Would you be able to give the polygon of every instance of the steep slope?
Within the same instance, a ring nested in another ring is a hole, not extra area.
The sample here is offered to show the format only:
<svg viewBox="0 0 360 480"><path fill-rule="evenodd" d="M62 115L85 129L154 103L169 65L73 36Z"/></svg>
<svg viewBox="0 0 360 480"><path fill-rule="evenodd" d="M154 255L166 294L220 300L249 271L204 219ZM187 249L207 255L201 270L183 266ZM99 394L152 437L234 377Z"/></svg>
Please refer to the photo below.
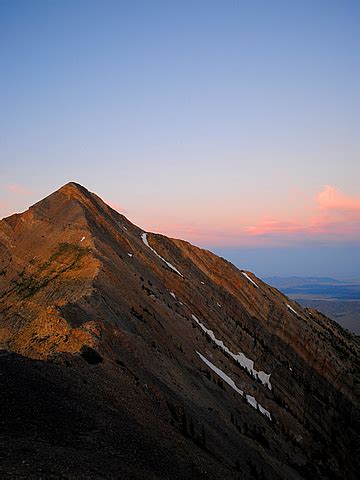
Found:
<svg viewBox="0 0 360 480"><path fill-rule="evenodd" d="M21 215L14 215L0 222L0 347L29 358L25 360L13 354L4 354L0 360L7 363L6 371L20 380L24 368L30 371L37 397L39 402L49 376L54 393L68 385L64 397L71 413L83 402L80 416L93 418L95 426L89 434L84 433L86 422L80 421L71 448L78 449L81 442L84 453L77 468L69 456L59 462L58 474L65 475L76 468L78 477L90 475L89 453L96 441L102 442L104 455L114 459L107 478L113 478L119 468L135 478L187 478L191 477L264 478L356 478L359 442L359 340L316 311L303 308L248 272L241 271L225 260L183 241L144 232L80 185L69 183ZM54 418L46 407L46 425L54 421L60 433L55 444L39 419L33 420L48 454L48 464L59 449L67 449L65 440L68 423L61 417ZM121 455L128 436L138 454L129 452L128 459ZM10 458L16 457L20 434L8 444ZM100 426L113 423L112 435L98 434ZM17 383L5 403L15 404ZM151 459L160 456L167 460L157 469ZM29 464L19 470L19 474L33 473ZM93 466L98 475L101 462L94 460ZM138 457L147 460L134 466Z"/></svg>

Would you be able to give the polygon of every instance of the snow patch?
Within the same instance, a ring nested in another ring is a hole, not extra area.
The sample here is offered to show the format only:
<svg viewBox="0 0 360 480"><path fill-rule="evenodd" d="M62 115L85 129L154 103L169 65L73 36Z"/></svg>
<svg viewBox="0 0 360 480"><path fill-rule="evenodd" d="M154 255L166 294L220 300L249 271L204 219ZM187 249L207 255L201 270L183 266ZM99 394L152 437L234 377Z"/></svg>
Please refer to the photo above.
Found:
<svg viewBox="0 0 360 480"><path fill-rule="evenodd" d="M238 388L233 380L226 374L220 369L213 364L205 357L198 352L196 350L196 352L206 365L210 368L221 378L237 392L242 396L243 396L244 392Z"/></svg>
<svg viewBox="0 0 360 480"><path fill-rule="evenodd" d="M217 306L220 308L222 308L222 305L218 302L217 301Z"/></svg>
<svg viewBox="0 0 360 480"><path fill-rule="evenodd" d="M205 284L202 280L201 283L203 286Z"/></svg>
<svg viewBox="0 0 360 480"><path fill-rule="evenodd" d="M254 397L250 395L246 395L246 399L247 401L252 407L256 409L257 407L257 402L255 398L256 397Z"/></svg>
<svg viewBox="0 0 360 480"><path fill-rule="evenodd" d="M129 258L130 257L133 257L133 254L132 253L128 253Z"/></svg>
<svg viewBox="0 0 360 480"><path fill-rule="evenodd" d="M242 396L244 396L244 392L238 388L234 381L225 373L211 362L205 357L197 351L196 352L204 363L220 377L225 382L238 393ZM256 398L250 395L246 394L245 397L247 401L250 405L261 413L266 416L271 420L271 416L270 412L263 407L256 399Z"/></svg>
<svg viewBox="0 0 360 480"><path fill-rule="evenodd" d="M174 292L170 292L170 295L176 300L177 300L176 297L175 293Z"/></svg>
<svg viewBox="0 0 360 480"><path fill-rule="evenodd" d="M271 420L271 416L270 412L263 407L256 399L256 398L250 395L246 395L246 399L249 404L254 408L260 411L260 413L261 413L266 416Z"/></svg>
<svg viewBox="0 0 360 480"><path fill-rule="evenodd" d="M166 263L168 267L174 271L179 275L182 277L184 277L183 276L176 267L171 264L171 263L167 261L161 256L156 252L156 250L151 247L147 239L147 233L143 233L141 236L143 243L157 256L165 263Z"/></svg>
<svg viewBox="0 0 360 480"><path fill-rule="evenodd" d="M256 288L260 288L259 287L255 282L256 281L253 281L247 273L243 271L241 271L242 275L246 277Z"/></svg>
<svg viewBox="0 0 360 480"><path fill-rule="evenodd" d="M254 362L243 353L241 352L235 354L224 344L222 340L218 340L215 335L213 331L206 328L195 315L192 314L191 317L200 327L214 342L218 346L225 352L229 355L252 375L260 380L262 384L271 390L272 388L270 381L271 374L268 374L262 371L257 371L254 367Z"/></svg>
<svg viewBox="0 0 360 480"><path fill-rule="evenodd" d="M295 315L300 316L296 310L294 310L294 308L290 305L287 303L286 304L287 308L295 314Z"/></svg>
<svg viewBox="0 0 360 480"><path fill-rule="evenodd" d="M258 402L257 403L258 407L260 412L261 413L266 416L271 420L272 420L270 412L266 409Z"/></svg>
<svg viewBox="0 0 360 480"><path fill-rule="evenodd" d="M84 242L82 241L86 239L85 238L87 237L83 236L80 241L80 242Z"/></svg>

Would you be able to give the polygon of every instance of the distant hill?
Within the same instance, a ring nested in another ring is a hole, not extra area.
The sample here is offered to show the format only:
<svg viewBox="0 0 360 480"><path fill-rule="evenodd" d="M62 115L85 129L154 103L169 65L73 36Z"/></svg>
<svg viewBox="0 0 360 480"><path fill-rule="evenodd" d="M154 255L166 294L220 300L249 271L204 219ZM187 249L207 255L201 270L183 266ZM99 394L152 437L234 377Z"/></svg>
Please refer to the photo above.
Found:
<svg viewBox="0 0 360 480"><path fill-rule="evenodd" d="M265 282L277 288L283 287L287 287L303 285L319 285L317 284L334 285L343 284L343 282L339 280L329 277L317 277L309 276L311 277L291 276L287 277L273 276L262 278Z"/></svg>
<svg viewBox="0 0 360 480"><path fill-rule="evenodd" d="M358 335L360 335L360 281L342 281L328 277L299 277L295 276L287 277L278 277L277 276L264 278L263 280L277 288L285 294L298 302L304 307L308 307L315 308L339 323L339 324Z"/></svg>
<svg viewBox="0 0 360 480"><path fill-rule="evenodd" d="M319 300L305 299L298 298L297 301L304 307L315 308L339 323L340 325L354 333L360 336L360 301Z"/></svg>

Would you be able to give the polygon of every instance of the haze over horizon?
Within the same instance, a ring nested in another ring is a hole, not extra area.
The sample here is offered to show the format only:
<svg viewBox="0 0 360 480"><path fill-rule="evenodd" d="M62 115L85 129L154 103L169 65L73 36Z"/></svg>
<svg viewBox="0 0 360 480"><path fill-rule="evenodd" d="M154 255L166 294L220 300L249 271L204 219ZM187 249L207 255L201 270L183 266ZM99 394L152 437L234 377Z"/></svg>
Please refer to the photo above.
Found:
<svg viewBox="0 0 360 480"><path fill-rule="evenodd" d="M23 210L69 181L79 182L142 228L186 240L209 249L260 275L304 275L356 277L360 269L359 112L359 88L360 6L358 2L303 2L297 5L284 2L215 2L183 2L175 6L161 1L154 3L87 2L4 1L0 3L1 110L0 115L0 218Z"/></svg>

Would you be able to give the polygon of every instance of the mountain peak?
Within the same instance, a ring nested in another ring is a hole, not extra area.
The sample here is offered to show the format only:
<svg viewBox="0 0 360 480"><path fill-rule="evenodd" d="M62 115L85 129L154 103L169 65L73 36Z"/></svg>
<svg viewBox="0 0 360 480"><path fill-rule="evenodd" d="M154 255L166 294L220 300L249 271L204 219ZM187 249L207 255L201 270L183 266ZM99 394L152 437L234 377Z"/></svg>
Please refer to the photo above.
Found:
<svg viewBox="0 0 360 480"><path fill-rule="evenodd" d="M81 194L90 195L91 193L87 188L80 184L76 182L72 181L70 181L59 188L57 191L63 193L70 195L76 195Z"/></svg>
<svg viewBox="0 0 360 480"><path fill-rule="evenodd" d="M53 198L60 194L64 195L68 198L77 199L75 200L83 201L96 194L94 194L87 189L87 188L76 182L71 181L65 184L46 198Z"/></svg>
<svg viewBox="0 0 360 480"><path fill-rule="evenodd" d="M77 221L86 222L92 217L96 217L100 223L109 213L110 207L104 202L96 194L91 192L79 183L73 182L68 182L57 190L35 204L29 210L38 218L48 218L56 219L62 223L66 222L70 225L79 222Z"/></svg>

